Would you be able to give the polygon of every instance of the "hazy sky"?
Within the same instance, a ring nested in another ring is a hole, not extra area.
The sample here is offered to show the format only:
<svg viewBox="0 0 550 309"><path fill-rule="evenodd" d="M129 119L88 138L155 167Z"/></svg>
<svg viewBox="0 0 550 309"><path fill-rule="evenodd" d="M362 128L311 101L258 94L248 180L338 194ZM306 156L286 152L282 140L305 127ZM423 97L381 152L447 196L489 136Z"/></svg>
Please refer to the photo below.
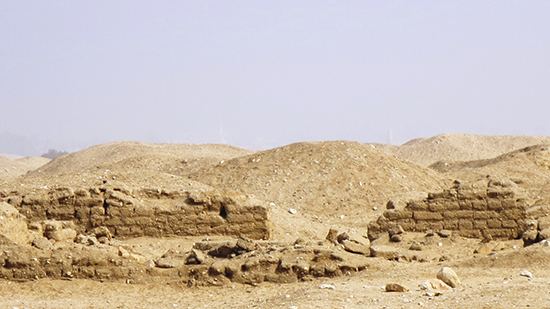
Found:
<svg viewBox="0 0 550 309"><path fill-rule="evenodd" d="M344 139L365 142L388 142L388 131L393 131L393 144L400 144L413 138L452 132L498 135L550 135L550 1L241 1L22 1L0 0L0 138L5 146L12 140L39 143L42 149L53 148L74 151L99 143L121 140L156 142L227 143L244 148L265 149L300 141Z"/></svg>

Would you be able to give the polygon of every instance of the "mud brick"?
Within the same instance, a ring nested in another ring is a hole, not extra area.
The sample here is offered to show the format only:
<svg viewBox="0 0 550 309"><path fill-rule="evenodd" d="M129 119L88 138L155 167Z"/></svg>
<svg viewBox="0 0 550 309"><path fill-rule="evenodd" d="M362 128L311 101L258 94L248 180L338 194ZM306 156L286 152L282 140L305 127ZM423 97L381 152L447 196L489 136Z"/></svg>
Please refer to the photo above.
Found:
<svg viewBox="0 0 550 309"><path fill-rule="evenodd" d="M498 212L493 211L475 211L474 214L474 219L486 219L497 218L501 216L497 213Z"/></svg>
<svg viewBox="0 0 550 309"><path fill-rule="evenodd" d="M461 199L458 201L459 207L462 210L471 210L473 208L471 200L465 200Z"/></svg>
<svg viewBox="0 0 550 309"><path fill-rule="evenodd" d="M412 211L404 210L390 209L392 210L386 210L383 215L390 220L407 219L409 219L413 217L413 213Z"/></svg>
<svg viewBox="0 0 550 309"><path fill-rule="evenodd" d="M462 229L458 231L459 236L470 238L481 238L481 232L478 230L470 229L472 230L462 230Z"/></svg>
<svg viewBox="0 0 550 309"><path fill-rule="evenodd" d="M485 190L467 190L459 189L457 193L458 198L461 199L473 200L476 199L483 198L487 197L486 192Z"/></svg>
<svg viewBox="0 0 550 309"><path fill-rule="evenodd" d="M494 199L488 199L487 204L487 209L490 210L501 210L503 209L502 204L500 199L492 198Z"/></svg>
<svg viewBox="0 0 550 309"><path fill-rule="evenodd" d="M75 200L75 205L80 206L85 206L89 207L102 206L103 204L103 199L98 197L80 197Z"/></svg>
<svg viewBox="0 0 550 309"><path fill-rule="evenodd" d="M488 221L487 219L488 226L493 229L496 228L501 228L502 226L502 221L498 219L489 219Z"/></svg>
<svg viewBox="0 0 550 309"><path fill-rule="evenodd" d="M115 235L118 236L132 236L132 234L129 227L125 226L120 226L115 228Z"/></svg>
<svg viewBox="0 0 550 309"><path fill-rule="evenodd" d="M399 219L398 221L397 219L397 224L398 224L406 231L411 231L415 230L416 224L414 220L412 219Z"/></svg>
<svg viewBox="0 0 550 309"><path fill-rule="evenodd" d="M428 210L428 205L427 201L423 200L419 200L415 201L410 201L407 203L406 210L417 211L423 211Z"/></svg>
<svg viewBox="0 0 550 309"><path fill-rule="evenodd" d="M502 227L505 228L517 228L518 226L515 220L505 220L503 221L502 222Z"/></svg>
<svg viewBox="0 0 550 309"><path fill-rule="evenodd" d="M152 219L151 217L146 217L142 216L144 217L138 217L132 218L135 225L143 227L149 226L153 226L155 223Z"/></svg>
<svg viewBox="0 0 550 309"><path fill-rule="evenodd" d="M418 231L423 232L421 231L426 231L430 229L431 229L429 222L425 221L417 221L416 224L416 229L414 230Z"/></svg>
<svg viewBox="0 0 550 309"><path fill-rule="evenodd" d="M525 217L525 213L522 211L518 209L508 209L500 212L502 215L504 217L508 219L514 219L512 220L522 219Z"/></svg>
<svg viewBox="0 0 550 309"><path fill-rule="evenodd" d="M469 230L473 229L473 224L472 220L464 219L460 219L459 222L459 229L462 230Z"/></svg>
<svg viewBox="0 0 550 309"><path fill-rule="evenodd" d="M483 199L476 199L478 200L473 200L471 201L472 205L472 208L475 210L486 210L487 208L487 201Z"/></svg>
<svg viewBox="0 0 550 309"><path fill-rule="evenodd" d="M504 209L515 209L517 206L516 200L512 198L506 198L501 201L501 204Z"/></svg>
<svg viewBox="0 0 550 309"><path fill-rule="evenodd" d="M454 211L459 210L461 209L459 203L460 202L454 201L448 201L444 206L444 210L447 211Z"/></svg>
<svg viewBox="0 0 550 309"><path fill-rule="evenodd" d="M447 220L443 221L443 225L445 229L452 230L458 230L459 226L458 222L460 222L456 219L452 220Z"/></svg>
<svg viewBox="0 0 550 309"><path fill-rule="evenodd" d="M132 208L125 207L120 209L120 215L124 217L131 217L135 216L135 211L134 213L133 208Z"/></svg>
<svg viewBox="0 0 550 309"><path fill-rule="evenodd" d="M455 190L443 190L445 191L428 193L428 200L435 200L440 199L445 200L456 199L457 197L457 191Z"/></svg>
<svg viewBox="0 0 550 309"><path fill-rule="evenodd" d="M521 231L517 229L513 228L514 229L509 229L510 237L510 239L516 239L520 237L523 232L524 231Z"/></svg>
<svg viewBox="0 0 550 309"><path fill-rule="evenodd" d="M431 220L442 220L443 218L444 217L440 214L442 213L433 212L419 211L415 211L413 216L415 220L424 220L422 221Z"/></svg>
<svg viewBox="0 0 550 309"><path fill-rule="evenodd" d="M484 229L488 228L488 225L486 220L474 220L473 223L474 225L472 226L476 229Z"/></svg>
<svg viewBox="0 0 550 309"><path fill-rule="evenodd" d="M76 206L75 209L74 217L81 219L88 218L90 213L90 208L83 206Z"/></svg>
<svg viewBox="0 0 550 309"><path fill-rule="evenodd" d="M140 205L136 205L136 207L134 207L134 212L135 210L136 215L141 216L152 216L154 215L154 211L151 207L147 207Z"/></svg>
<svg viewBox="0 0 550 309"><path fill-rule="evenodd" d="M504 188L493 187L489 187L487 191L487 196L490 198L498 198L507 197L514 198L515 196L515 192L512 190Z"/></svg>
<svg viewBox="0 0 550 309"><path fill-rule="evenodd" d="M121 212L119 208L113 207L109 207L106 209L102 207L93 207L95 208L91 208L96 212L93 213L99 214L104 214L113 217L119 217L121 216ZM103 209L103 213L102 212L99 208Z"/></svg>
<svg viewBox="0 0 550 309"><path fill-rule="evenodd" d="M474 211L468 210L461 210L457 211L449 211L444 213L443 216L447 219L456 219L473 218L474 214Z"/></svg>
<svg viewBox="0 0 550 309"><path fill-rule="evenodd" d="M511 230L509 229L488 229L487 231L493 238L506 239L511 239L513 234Z"/></svg>
<svg viewBox="0 0 550 309"><path fill-rule="evenodd" d="M443 222L445 221L430 221L426 222L428 223L430 229L436 231L442 230L444 225Z"/></svg>
<svg viewBox="0 0 550 309"><path fill-rule="evenodd" d="M428 209L432 212L443 212L445 209L445 205L446 201L443 201L438 199L438 200L429 201L428 205Z"/></svg>
<svg viewBox="0 0 550 309"><path fill-rule="evenodd" d="M145 236L157 236L161 234L159 230L157 228L153 227L146 227L143 231ZM193 234L196 235L198 234Z"/></svg>

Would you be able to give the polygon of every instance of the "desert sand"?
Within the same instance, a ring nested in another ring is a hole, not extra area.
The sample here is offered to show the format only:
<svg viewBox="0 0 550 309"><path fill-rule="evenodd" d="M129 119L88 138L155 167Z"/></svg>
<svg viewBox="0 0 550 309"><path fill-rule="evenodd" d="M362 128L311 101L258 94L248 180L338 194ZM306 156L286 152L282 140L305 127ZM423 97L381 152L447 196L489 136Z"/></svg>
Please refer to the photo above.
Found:
<svg viewBox="0 0 550 309"><path fill-rule="evenodd" d="M215 307L236 308L550 308L550 247L546 239L550 237L550 189L550 137L445 134L411 141L399 146L340 141L302 142L264 151L252 151L226 145L155 144L136 142L119 142L99 145L51 160L40 158L0 159L0 295L0 308L204 308ZM443 267L451 268L461 281L457 286L426 287L426 280L435 279ZM388 283L403 286L406 291L386 292Z"/></svg>

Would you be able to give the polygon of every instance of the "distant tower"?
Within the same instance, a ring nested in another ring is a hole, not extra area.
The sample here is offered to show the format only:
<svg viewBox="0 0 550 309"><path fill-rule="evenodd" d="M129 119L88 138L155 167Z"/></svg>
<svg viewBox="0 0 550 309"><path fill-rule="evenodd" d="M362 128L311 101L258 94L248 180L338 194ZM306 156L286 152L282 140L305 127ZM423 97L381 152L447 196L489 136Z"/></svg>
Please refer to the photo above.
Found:
<svg viewBox="0 0 550 309"><path fill-rule="evenodd" d="M391 129L388 132L388 144L391 145L393 144L393 133Z"/></svg>

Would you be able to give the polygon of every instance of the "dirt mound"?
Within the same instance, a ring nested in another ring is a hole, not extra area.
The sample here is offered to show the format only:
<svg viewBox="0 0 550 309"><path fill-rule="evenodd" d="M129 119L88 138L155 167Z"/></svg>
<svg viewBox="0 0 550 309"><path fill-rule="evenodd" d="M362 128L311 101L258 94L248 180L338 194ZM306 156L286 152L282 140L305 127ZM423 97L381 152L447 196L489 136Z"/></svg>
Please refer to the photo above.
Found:
<svg viewBox="0 0 550 309"><path fill-rule="evenodd" d="M27 157L15 159L11 159L0 156L0 178L14 178L36 169L48 163L50 159L39 157Z"/></svg>
<svg viewBox="0 0 550 309"><path fill-rule="evenodd" d="M438 161L443 161L447 162L456 161L466 161L486 159L495 157L505 153L533 145L550 143L550 137L544 136L489 136L469 134L443 134L428 138L422 138L414 139L400 146L377 144L375 146L402 159L408 160L422 166L427 166Z"/></svg>
<svg viewBox="0 0 550 309"><path fill-rule="evenodd" d="M209 165L217 163L222 160L250 154L254 152L227 145L213 144L196 145L192 144L156 144L125 141L102 144L77 152L58 157L38 170L30 174L30 176L46 176L86 172L98 170L123 171L130 170L148 170L158 172L165 172L177 175L185 174Z"/></svg>
<svg viewBox="0 0 550 309"><path fill-rule="evenodd" d="M320 217L335 217L346 218L340 221L355 226L366 226L366 216L372 213L373 207L380 207L390 197L411 192L425 192L442 186L445 181L435 172L398 159L381 151L370 145L344 141L297 143L233 159L190 175L191 179L203 182L214 187L244 192L273 203L280 208Z"/></svg>
<svg viewBox="0 0 550 309"><path fill-rule="evenodd" d="M550 196L550 191L547 185L550 181L550 145L536 145L517 150L489 159L460 162L447 162L443 161L430 165L432 169L458 179L473 180L485 177L488 175L510 179L529 191L531 197L544 196Z"/></svg>

